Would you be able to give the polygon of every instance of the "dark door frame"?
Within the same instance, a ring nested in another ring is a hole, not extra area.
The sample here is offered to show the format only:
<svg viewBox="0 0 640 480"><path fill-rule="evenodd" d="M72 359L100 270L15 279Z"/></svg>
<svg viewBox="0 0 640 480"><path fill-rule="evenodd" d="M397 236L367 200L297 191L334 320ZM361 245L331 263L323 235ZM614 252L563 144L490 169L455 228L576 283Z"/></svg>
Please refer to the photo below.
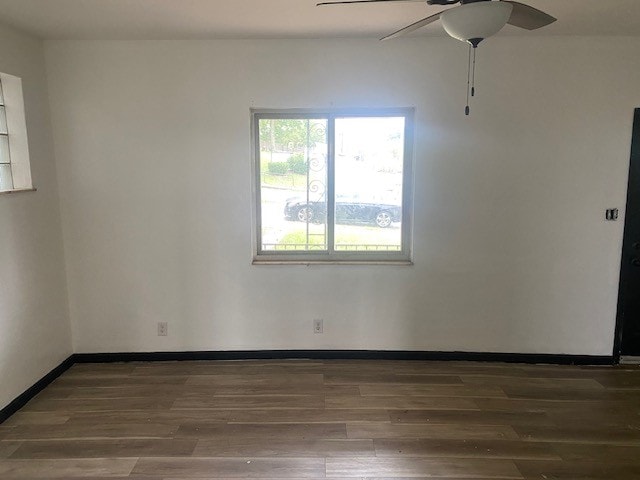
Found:
<svg viewBox="0 0 640 480"><path fill-rule="evenodd" d="M631 147L627 188L627 195L625 211L625 226L623 236L623 243L621 253L621 258L616 320L613 352L614 362L618 364L622 355L622 341L624 321L624 299L626 292L625 286L627 281L623 254L626 248L630 248L628 236L628 225L626 212L628 212L629 206L632 177L632 164L634 156L640 156L640 108L636 108L634 114L633 129Z"/></svg>

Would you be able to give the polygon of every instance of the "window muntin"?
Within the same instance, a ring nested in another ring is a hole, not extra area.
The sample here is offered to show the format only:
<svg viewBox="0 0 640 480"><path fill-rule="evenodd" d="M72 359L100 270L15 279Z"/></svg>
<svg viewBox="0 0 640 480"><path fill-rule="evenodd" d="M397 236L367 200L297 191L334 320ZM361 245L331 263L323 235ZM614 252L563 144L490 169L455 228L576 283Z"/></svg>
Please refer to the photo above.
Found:
<svg viewBox="0 0 640 480"><path fill-rule="evenodd" d="M253 111L256 196L255 209L256 229L255 262L274 262L372 261L408 263L410 259L409 245L411 210L410 183L411 175L412 109L372 110L320 112Z"/></svg>

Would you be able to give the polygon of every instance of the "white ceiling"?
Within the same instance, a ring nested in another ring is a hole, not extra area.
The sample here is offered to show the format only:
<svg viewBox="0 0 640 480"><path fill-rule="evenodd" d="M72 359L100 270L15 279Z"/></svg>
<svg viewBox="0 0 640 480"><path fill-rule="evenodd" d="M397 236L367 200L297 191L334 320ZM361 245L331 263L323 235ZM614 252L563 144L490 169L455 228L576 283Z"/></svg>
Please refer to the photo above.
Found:
<svg viewBox="0 0 640 480"><path fill-rule="evenodd" d="M380 37L443 9L417 1L362 5L315 7L315 0L0 0L0 21L46 39L181 39L204 38L310 38L343 37ZM528 32L508 26L501 34L554 35L640 35L640 0L520 0L559 18L555 24L535 32ZM442 35L442 29L438 23L421 30L420 35Z"/></svg>

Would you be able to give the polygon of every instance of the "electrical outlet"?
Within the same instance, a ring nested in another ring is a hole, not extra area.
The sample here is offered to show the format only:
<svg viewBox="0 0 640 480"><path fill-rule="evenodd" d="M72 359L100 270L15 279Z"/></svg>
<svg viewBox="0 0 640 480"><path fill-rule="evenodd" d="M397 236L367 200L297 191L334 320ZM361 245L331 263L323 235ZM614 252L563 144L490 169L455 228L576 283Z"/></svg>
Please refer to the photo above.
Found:
<svg viewBox="0 0 640 480"><path fill-rule="evenodd" d="M167 336L168 334L168 323L166 322L158 322L157 327L157 335L160 336Z"/></svg>
<svg viewBox="0 0 640 480"><path fill-rule="evenodd" d="M314 334L322 334L323 332L323 319L314 319L313 324Z"/></svg>

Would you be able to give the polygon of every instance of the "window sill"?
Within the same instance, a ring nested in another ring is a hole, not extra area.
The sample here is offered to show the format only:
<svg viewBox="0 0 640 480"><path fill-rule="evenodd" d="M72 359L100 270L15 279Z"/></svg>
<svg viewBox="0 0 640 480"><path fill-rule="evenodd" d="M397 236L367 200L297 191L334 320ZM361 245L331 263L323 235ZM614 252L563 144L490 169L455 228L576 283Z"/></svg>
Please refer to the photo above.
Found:
<svg viewBox="0 0 640 480"><path fill-rule="evenodd" d="M0 190L0 195L8 194L12 194L26 192L34 192L38 190L35 188L22 188L22 189L2 190Z"/></svg>
<svg viewBox="0 0 640 480"><path fill-rule="evenodd" d="M377 265L400 266L412 266L414 262L406 260L324 260L277 260L255 259L252 262L253 265L301 265L305 266L320 265Z"/></svg>

